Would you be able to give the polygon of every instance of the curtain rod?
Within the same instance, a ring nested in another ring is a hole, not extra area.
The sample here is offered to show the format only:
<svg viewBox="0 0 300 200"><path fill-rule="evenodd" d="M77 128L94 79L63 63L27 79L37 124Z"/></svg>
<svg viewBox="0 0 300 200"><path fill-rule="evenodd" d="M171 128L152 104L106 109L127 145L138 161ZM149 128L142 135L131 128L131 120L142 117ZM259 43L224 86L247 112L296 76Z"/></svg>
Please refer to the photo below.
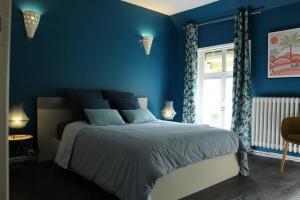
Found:
<svg viewBox="0 0 300 200"><path fill-rule="evenodd" d="M235 16L229 16L231 17L226 17L222 19L219 19L210 21L197 24L197 27L210 24L221 22L230 20L235 19ZM250 15L254 15L261 14L262 12L260 9L259 11L251 12ZM185 27L183 27L183 30L185 30Z"/></svg>

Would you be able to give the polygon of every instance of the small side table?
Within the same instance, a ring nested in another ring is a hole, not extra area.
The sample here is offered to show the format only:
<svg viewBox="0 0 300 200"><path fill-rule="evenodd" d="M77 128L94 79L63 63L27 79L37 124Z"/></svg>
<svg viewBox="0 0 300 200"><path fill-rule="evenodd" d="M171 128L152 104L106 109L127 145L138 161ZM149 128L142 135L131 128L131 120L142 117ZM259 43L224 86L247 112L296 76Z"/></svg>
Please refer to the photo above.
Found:
<svg viewBox="0 0 300 200"><path fill-rule="evenodd" d="M33 136L29 134L17 134L15 135L9 135L8 138L9 142L13 145L14 149L13 147L14 156L12 157L10 157L10 163L22 162L27 161L31 161L35 160L35 156L31 155L30 154L29 152L32 148L33 140ZM32 155L34 153L33 151Z"/></svg>

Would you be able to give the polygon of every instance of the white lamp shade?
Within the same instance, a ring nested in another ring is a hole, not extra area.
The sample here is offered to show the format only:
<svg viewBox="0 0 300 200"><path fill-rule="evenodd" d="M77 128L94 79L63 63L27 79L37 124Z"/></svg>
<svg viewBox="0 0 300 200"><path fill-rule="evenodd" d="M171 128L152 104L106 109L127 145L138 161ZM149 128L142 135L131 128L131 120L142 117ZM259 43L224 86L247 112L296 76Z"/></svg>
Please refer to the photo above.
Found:
<svg viewBox="0 0 300 200"><path fill-rule="evenodd" d="M176 113L173 106L173 101L166 101L165 104L165 106L162 111L162 115L164 119L169 120L173 120L176 114Z"/></svg>
<svg viewBox="0 0 300 200"><path fill-rule="evenodd" d="M25 112L24 111L23 106L24 105L20 104L15 106L11 109L9 116L9 127L15 129L20 129L25 127L29 121L29 119Z"/></svg>
<svg viewBox="0 0 300 200"><path fill-rule="evenodd" d="M142 40L146 55L150 55L152 45L153 41L153 37L151 36L143 36L143 40Z"/></svg>
<svg viewBox="0 0 300 200"><path fill-rule="evenodd" d="M37 28L40 20L40 14L34 11L27 10L23 12L24 20L25 27L28 38L33 38L35 34Z"/></svg>

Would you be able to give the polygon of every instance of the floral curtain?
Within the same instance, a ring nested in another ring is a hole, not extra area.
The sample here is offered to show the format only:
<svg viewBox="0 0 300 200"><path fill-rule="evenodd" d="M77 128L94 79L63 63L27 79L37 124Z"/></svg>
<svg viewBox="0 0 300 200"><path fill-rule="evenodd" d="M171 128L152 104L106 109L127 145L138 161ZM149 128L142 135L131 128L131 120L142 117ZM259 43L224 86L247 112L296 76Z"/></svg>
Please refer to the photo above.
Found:
<svg viewBox="0 0 300 200"><path fill-rule="evenodd" d="M195 104L195 100L197 81L197 61L198 39L198 27L195 23L190 23L185 26L186 34L186 58L185 60L186 64L184 78L184 91L183 112L183 122L186 123L195 123L196 121Z"/></svg>
<svg viewBox="0 0 300 200"><path fill-rule="evenodd" d="M248 10L242 9L237 12L235 16L234 49L235 58L234 59L233 84L233 103L232 126L232 130L239 135L246 148L250 150L251 130L251 117L252 95L251 70L249 54L249 40L248 17Z"/></svg>

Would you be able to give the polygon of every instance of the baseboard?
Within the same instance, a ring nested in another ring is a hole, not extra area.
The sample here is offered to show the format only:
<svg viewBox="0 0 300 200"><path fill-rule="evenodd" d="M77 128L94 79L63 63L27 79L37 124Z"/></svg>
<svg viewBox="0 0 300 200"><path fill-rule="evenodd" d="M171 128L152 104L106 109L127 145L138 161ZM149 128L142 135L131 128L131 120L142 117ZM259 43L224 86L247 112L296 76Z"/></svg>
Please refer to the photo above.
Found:
<svg viewBox="0 0 300 200"><path fill-rule="evenodd" d="M282 154L275 153L269 152L264 152L255 150L251 150L250 153L251 154L261 156L273 158L280 159L282 159ZM300 162L300 157L297 157L288 155L286 158L286 160L290 160L296 162Z"/></svg>

